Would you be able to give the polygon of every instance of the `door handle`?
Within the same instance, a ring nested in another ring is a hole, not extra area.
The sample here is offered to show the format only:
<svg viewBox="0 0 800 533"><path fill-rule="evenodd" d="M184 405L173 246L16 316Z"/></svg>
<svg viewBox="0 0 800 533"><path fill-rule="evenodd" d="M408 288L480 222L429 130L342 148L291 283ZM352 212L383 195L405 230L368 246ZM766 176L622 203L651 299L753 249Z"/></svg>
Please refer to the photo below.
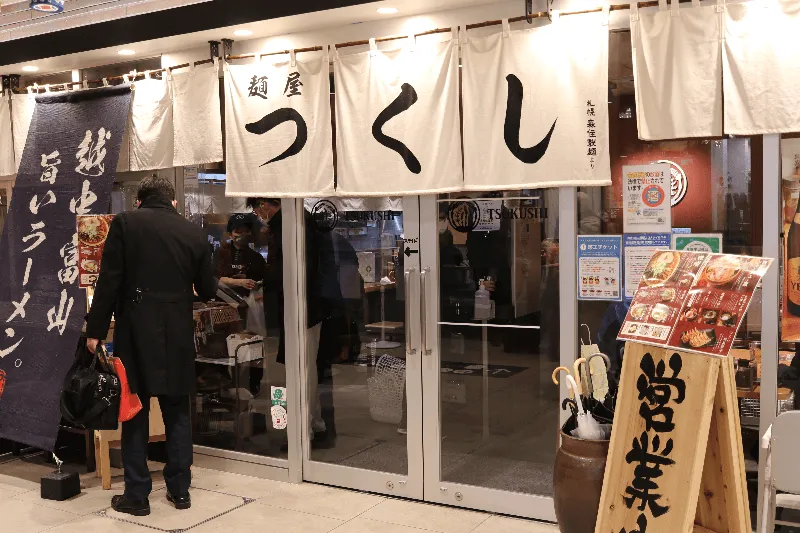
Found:
<svg viewBox="0 0 800 533"><path fill-rule="evenodd" d="M410 279L412 273L416 271L415 268L411 268L404 271L404 280L405 284L404 288L405 302L405 321L406 325L405 330L405 334L406 352L408 356L417 354L417 349L412 347L411 323L412 325L411 314L410 290L411 284Z"/></svg>
<svg viewBox="0 0 800 533"><path fill-rule="evenodd" d="M430 271L429 269L423 269L420 276L421 286L421 296L420 300L421 312L421 331L422 355L426 356L431 355L432 350L428 349L427 326L427 303L428 299L427 288L427 276Z"/></svg>

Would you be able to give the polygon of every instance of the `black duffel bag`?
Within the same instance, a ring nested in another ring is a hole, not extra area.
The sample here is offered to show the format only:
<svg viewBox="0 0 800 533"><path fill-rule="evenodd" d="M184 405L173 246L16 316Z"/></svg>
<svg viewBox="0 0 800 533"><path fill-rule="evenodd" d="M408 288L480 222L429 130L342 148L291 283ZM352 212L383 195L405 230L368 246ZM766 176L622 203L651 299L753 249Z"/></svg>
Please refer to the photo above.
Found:
<svg viewBox="0 0 800 533"><path fill-rule="evenodd" d="M118 426L121 392L121 383L108 362L103 346L99 345L95 355L90 353L86 346L86 338L81 337L78 345L73 363L63 382L60 405L62 416L68 422L82 428L93 430L116 430Z"/></svg>

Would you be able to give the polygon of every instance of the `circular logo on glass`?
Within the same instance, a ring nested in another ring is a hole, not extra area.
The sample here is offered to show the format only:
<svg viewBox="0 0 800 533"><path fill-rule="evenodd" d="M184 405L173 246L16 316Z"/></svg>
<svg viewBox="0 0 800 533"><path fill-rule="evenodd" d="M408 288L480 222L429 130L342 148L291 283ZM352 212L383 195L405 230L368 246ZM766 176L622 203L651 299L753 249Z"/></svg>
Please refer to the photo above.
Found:
<svg viewBox="0 0 800 533"><path fill-rule="evenodd" d="M656 163L666 163L670 165L671 191L671 206L674 207L678 205L684 198L688 189L688 178L683 168L673 161L667 160L660 160Z"/></svg>
<svg viewBox="0 0 800 533"><path fill-rule="evenodd" d="M468 233L474 230L480 222L480 207L474 200L467 199L452 201L448 209L448 219L450 224L453 229L461 233Z"/></svg>
<svg viewBox="0 0 800 533"><path fill-rule="evenodd" d="M338 211L333 203L327 200L319 200L313 207L311 213L314 221L318 230L322 232L330 232L337 226L338 220Z"/></svg>

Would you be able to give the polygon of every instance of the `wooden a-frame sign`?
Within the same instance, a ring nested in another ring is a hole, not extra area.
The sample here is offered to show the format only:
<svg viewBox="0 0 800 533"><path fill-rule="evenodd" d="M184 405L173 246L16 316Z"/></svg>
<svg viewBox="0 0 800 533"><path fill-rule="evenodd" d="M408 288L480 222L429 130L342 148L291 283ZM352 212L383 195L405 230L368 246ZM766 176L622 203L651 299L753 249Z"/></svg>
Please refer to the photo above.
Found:
<svg viewBox="0 0 800 533"><path fill-rule="evenodd" d="M627 342L614 423L595 533L751 533L749 509L733 361L729 358L713 357Z"/></svg>

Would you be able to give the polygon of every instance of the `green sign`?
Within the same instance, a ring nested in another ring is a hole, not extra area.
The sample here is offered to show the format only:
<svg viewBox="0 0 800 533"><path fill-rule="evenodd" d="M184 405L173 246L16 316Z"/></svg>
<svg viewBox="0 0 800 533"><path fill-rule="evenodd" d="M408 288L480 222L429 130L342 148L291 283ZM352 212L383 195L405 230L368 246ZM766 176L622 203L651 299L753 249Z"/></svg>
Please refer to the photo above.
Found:
<svg viewBox="0 0 800 533"><path fill-rule="evenodd" d="M722 234L672 234L672 248L678 251L708 252L711 253L722 253Z"/></svg>
<svg viewBox="0 0 800 533"><path fill-rule="evenodd" d="M288 422L286 388L273 386L271 389L271 403L272 405L270 410L273 424L273 428L280 430L286 429Z"/></svg>
<svg viewBox="0 0 800 533"><path fill-rule="evenodd" d="M272 399L271 404L274 406L282 406L285 410L287 406L286 395L286 387L271 387Z"/></svg>

